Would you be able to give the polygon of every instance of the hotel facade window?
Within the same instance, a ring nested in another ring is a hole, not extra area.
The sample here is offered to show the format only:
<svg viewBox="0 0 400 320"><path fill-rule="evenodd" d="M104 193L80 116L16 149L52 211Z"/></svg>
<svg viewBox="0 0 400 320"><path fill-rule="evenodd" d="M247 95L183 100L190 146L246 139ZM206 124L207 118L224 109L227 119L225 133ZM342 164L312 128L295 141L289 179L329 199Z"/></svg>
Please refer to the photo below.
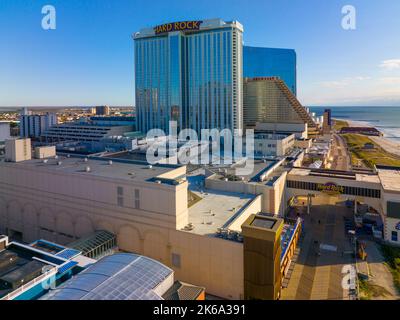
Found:
<svg viewBox="0 0 400 320"><path fill-rule="evenodd" d="M134 208L136 209L140 209L140 191L139 189L135 189L134 194Z"/></svg>
<svg viewBox="0 0 400 320"><path fill-rule="evenodd" d="M123 187L119 186L117 188L117 205L121 207L123 207L124 206L124 202Z"/></svg>
<svg viewBox="0 0 400 320"><path fill-rule="evenodd" d="M151 129L161 129L169 133L169 121L173 120L178 122L178 130L190 128L200 133L202 128L233 129L242 129L243 114L242 109L242 35L243 29L239 22L225 22L219 19L199 21L199 29L180 30L158 33L157 28L143 29L134 35L135 45L135 97L138 129L144 133Z"/></svg>
<svg viewBox="0 0 400 320"><path fill-rule="evenodd" d="M297 89L297 81L296 52L292 49L286 49L270 48L243 46L243 78L268 77L278 77L283 80L294 95L296 95Z"/></svg>

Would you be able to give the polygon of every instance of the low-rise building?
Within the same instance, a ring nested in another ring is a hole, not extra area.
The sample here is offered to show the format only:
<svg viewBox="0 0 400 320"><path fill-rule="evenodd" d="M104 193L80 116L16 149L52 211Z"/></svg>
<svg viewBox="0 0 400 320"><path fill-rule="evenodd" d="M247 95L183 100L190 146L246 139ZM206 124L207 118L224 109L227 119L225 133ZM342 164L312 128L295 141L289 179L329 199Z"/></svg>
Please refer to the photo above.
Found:
<svg viewBox="0 0 400 320"><path fill-rule="evenodd" d="M43 295L50 289L54 288L57 284L62 282L81 271L90 264L96 261L83 256L80 251L75 250L44 240L38 240L28 244L24 244L14 241L10 242L7 236L0 235L0 300L30 300L39 298Z"/></svg>
<svg viewBox="0 0 400 320"><path fill-rule="evenodd" d="M36 114L25 114L26 112L25 110L23 115L21 113L20 122L20 134L21 138L32 138L37 139L47 130L58 123L58 119L56 113Z"/></svg>
<svg viewBox="0 0 400 320"><path fill-rule="evenodd" d="M262 133L258 133L254 135L254 150L255 156L271 156L280 157L285 155L289 153L293 149L295 140L295 134L288 135L282 134Z"/></svg>
<svg viewBox="0 0 400 320"><path fill-rule="evenodd" d="M75 123L70 123L55 125L46 131L40 136L43 141L50 142L73 141L86 142L99 141L105 138L109 137L118 136L123 136L124 132L129 132L133 130L133 126L129 125L128 126L112 125L102 125L98 124L82 123L79 122Z"/></svg>
<svg viewBox="0 0 400 320"><path fill-rule="evenodd" d="M286 134L288 135L295 134L296 139L308 139L308 127L307 123L293 123L279 122L273 123L257 122L254 129L256 133L261 133L266 132L273 133Z"/></svg>
<svg viewBox="0 0 400 320"><path fill-rule="evenodd" d="M73 278L44 295L40 300L165 300L169 300L176 292L175 299L182 300L200 300L204 296L204 288L191 285L185 284L186 289L178 286L174 281L174 273L172 269L153 259L135 254L117 253L101 259ZM179 294L179 290L185 290L185 293Z"/></svg>

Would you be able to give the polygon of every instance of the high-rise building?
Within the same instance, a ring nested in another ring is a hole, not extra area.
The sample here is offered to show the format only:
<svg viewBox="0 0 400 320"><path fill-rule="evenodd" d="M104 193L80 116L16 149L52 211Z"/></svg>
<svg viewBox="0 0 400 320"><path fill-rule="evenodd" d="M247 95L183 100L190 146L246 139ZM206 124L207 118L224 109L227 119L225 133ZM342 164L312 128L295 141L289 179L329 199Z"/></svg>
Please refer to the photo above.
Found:
<svg viewBox="0 0 400 320"><path fill-rule="evenodd" d="M144 29L134 34L135 50L135 66L136 108L138 129L144 133L153 128L158 128L168 132L169 121L173 120L177 121L178 129L191 128L200 132L201 128L234 129L242 129L242 40L243 26L237 21L225 22L220 19L200 21L188 21L169 23L152 28Z"/></svg>
<svg viewBox="0 0 400 320"><path fill-rule="evenodd" d="M58 123L57 116L55 113L37 114L26 114L26 110L21 114L20 123L20 136L23 138L39 138L42 134L44 132L54 125Z"/></svg>
<svg viewBox="0 0 400 320"><path fill-rule="evenodd" d="M325 134L329 134L331 130L332 121L331 118L331 109L326 109L324 110L323 119L323 127L322 125L323 133Z"/></svg>
<svg viewBox="0 0 400 320"><path fill-rule="evenodd" d="M308 128L316 128L317 126L312 117L301 104L283 81L277 77L266 77L262 78L245 78L244 83L244 104L243 108L244 116L244 127L255 127L257 123L300 123L307 124Z"/></svg>
<svg viewBox="0 0 400 320"><path fill-rule="evenodd" d="M259 47L243 46L243 74L245 78L266 77L278 77L285 82L285 83L295 96L297 93L297 82L296 59L296 51L292 49L269 48Z"/></svg>

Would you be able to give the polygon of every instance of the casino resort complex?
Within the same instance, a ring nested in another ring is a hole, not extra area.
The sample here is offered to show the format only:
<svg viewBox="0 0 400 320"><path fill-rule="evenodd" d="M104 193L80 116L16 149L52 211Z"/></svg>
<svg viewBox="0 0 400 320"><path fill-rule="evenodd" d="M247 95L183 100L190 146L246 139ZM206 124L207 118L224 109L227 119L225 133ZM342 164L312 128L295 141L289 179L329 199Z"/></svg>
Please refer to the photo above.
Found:
<svg viewBox="0 0 400 320"><path fill-rule="evenodd" d="M363 294L358 275L369 274L368 260L379 246L396 247L400 242L400 167L383 165L363 166L353 161L346 138L350 134L369 135L369 132L341 133L328 108L321 117L313 113L297 99L297 59L295 50L247 46L245 26L238 22L216 19L167 23L141 29L132 34L135 75L135 108L101 106L57 111L34 111L24 108L20 116L20 131L0 136L0 299L9 300L43 299L52 300L118 299L195 300L214 299L267 300L324 299L336 300L361 299ZM344 270L356 270L350 285L343 285ZM207 156L208 161L196 161L199 154ZM149 161L150 152L157 160Z"/></svg>

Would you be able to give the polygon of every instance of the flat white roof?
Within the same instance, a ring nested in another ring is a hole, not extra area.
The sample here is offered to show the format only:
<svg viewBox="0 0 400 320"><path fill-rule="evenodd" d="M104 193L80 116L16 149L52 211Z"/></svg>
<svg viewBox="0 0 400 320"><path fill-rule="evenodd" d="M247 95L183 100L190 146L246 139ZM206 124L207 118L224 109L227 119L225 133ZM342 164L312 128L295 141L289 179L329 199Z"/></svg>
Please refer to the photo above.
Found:
<svg viewBox="0 0 400 320"><path fill-rule="evenodd" d="M226 227L230 223L231 223L236 215L240 215L241 211L257 196L250 194L245 194L206 189L202 192L191 190L202 199L189 208L189 223L193 224L194 228L191 232L202 235L214 235L218 228Z"/></svg>
<svg viewBox="0 0 400 320"><path fill-rule="evenodd" d="M47 163L44 163L44 159L35 159L15 163L11 162L0 162L0 165L22 167L34 170L43 170L73 174L78 174L90 176L94 176L107 178L122 179L130 181L145 181L176 169L179 166L159 165L154 165L150 168L146 162L134 161L125 161L121 162L112 158L94 159L89 157L86 163L83 158L62 156L59 155L56 160L54 157L46 159ZM90 167L90 172L86 172L86 167ZM108 164L110 160L112 160L112 165Z"/></svg>
<svg viewBox="0 0 400 320"><path fill-rule="evenodd" d="M386 191L400 192L400 167L398 170L394 169L387 169L389 170L383 169L378 169L378 173L383 189Z"/></svg>

